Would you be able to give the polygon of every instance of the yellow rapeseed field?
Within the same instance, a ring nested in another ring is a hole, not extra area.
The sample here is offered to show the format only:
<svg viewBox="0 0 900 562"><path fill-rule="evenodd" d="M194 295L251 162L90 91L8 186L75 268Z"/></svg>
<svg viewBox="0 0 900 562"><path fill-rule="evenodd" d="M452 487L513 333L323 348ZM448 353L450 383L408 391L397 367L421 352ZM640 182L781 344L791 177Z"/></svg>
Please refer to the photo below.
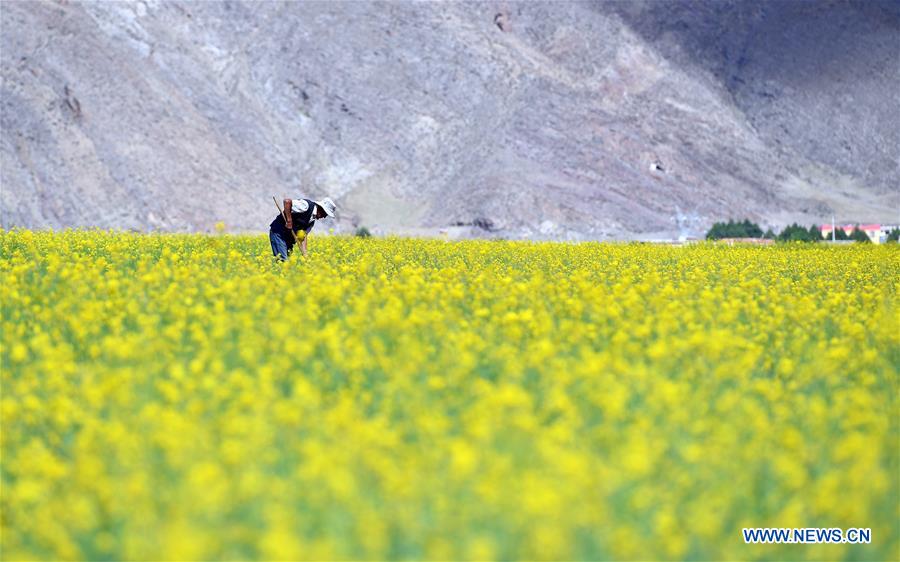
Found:
<svg viewBox="0 0 900 562"><path fill-rule="evenodd" d="M900 250L897 246L666 247L634 244L576 244L313 237L308 258L274 263L264 236L144 235L95 231L51 232L0 231L2 399L2 559L10 559L657 559L898 559L900 555L900 415L898 409ZM751 545L741 537L742 527L871 527L869 545Z"/></svg>

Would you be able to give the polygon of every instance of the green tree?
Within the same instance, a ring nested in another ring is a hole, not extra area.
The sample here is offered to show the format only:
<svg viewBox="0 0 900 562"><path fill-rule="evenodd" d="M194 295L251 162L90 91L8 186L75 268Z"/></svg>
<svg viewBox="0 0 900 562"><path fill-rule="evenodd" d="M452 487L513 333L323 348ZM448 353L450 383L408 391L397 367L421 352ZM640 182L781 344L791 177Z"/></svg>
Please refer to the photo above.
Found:
<svg viewBox="0 0 900 562"><path fill-rule="evenodd" d="M706 234L706 240L712 240L719 239L724 237L723 233L724 223L715 223Z"/></svg>
<svg viewBox="0 0 900 562"><path fill-rule="evenodd" d="M796 223L794 223L786 227L778 236L778 240L788 242L796 241L809 242L814 241L810 234L810 230Z"/></svg>
<svg viewBox="0 0 900 562"><path fill-rule="evenodd" d="M866 243L871 243L871 240L867 234L863 231L859 229L857 225L854 229L849 236L849 239L857 242Z"/></svg>
<svg viewBox="0 0 900 562"><path fill-rule="evenodd" d="M777 235L775 233L772 229L773 228L768 228L764 234L763 237L765 239L773 240L775 239Z"/></svg>
<svg viewBox="0 0 900 562"><path fill-rule="evenodd" d="M747 219L745 219L742 224L744 232L744 237L755 238L760 238L763 236L763 232L761 228L758 224L752 222Z"/></svg>
<svg viewBox="0 0 900 562"><path fill-rule="evenodd" d="M900 241L900 228L894 228L887 234L886 242L892 242L896 243L896 242Z"/></svg>
<svg viewBox="0 0 900 562"><path fill-rule="evenodd" d="M729 219L728 223L719 222L715 223L706 235L706 240L715 240L725 238L759 238L763 236L763 232L759 225L751 222L748 218L739 222Z"/></svg>
<svg viewBox="0 0 900 562"><path fill-rule="evenodd" d="M823 239L822 232L820 227L816 225L811 225L809 228L810 241L819 241Z"/></svg>
<svg viewBox="0 0 900 562"><path fill-rule="evenodd" d="M834 238L836 240L849 240L848 236L845 231L842 227L835 227ZM830 232L828 238L831 239Z"/></svg>

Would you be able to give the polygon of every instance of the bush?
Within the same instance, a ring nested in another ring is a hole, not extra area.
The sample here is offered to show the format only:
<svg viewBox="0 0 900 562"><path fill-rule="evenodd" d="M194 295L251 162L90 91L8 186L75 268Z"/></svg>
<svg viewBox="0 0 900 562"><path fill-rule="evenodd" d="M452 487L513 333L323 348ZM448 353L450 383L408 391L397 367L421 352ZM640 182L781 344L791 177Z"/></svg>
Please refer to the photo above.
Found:
<svg viewBox="0 0 900 562"><path fill-rule="evenodd" d="M355 232L355 236L362 238L367 238L371 236L371 233L368 228L362 226L358 228L357 228Z"/></svg>
<svg viewBox="0 0 900 562"><path fill-rule="evenodd" d="M886 240L889 244L891 242L897 243L896 242L900 241L900 228L893 228L888 234Z"/></svg>
<svg viewBox="0 0 900 562"><path fill-rule="evenodd" d="M706 240L714 240L726 238L762 238L763 232L760 226L746 219L737 223L731 219L726 223L715 223L706 236Z"/></svg>

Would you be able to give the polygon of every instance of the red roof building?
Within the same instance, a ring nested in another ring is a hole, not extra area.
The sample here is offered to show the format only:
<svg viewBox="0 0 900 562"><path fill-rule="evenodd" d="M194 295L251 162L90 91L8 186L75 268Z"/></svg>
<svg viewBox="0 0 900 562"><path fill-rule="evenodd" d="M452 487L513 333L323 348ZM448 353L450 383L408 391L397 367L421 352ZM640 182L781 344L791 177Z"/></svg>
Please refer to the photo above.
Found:
<svg viewBox="0 0 900 562"><path fill-rule="evenodd" d="M855 228L865 232L874 243L882 243L886 238L888 233L891 229L896 227L877 224L846 224L844 225L836 225L836 228L842 229L848 236L852 233ZM827 239L831 237L832 225L828 224L824 224L820 226L821 233L823 238Z"/></svg>

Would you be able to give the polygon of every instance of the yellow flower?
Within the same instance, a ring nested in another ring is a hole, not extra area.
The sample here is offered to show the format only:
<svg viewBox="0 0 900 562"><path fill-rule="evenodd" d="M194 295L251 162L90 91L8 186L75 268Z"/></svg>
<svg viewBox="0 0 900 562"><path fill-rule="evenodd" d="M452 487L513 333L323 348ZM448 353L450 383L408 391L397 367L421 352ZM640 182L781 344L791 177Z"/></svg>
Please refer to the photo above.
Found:
<svg viewBox="0 0 900 562"><path fill-rule="evenodd" d="M670 247L622 244L567 244L322 236L306 262L275 263L263 236L146 235L98 231L36 232L0 230L0 460L3 556L10 559L632 559L816 559L837 557L891 559L900 547L894 523L900 499L896 359L900 248L889 246ZM872 527L874 540L863 552L852 545L743 545L739 528L775 526Z"/></svg>

